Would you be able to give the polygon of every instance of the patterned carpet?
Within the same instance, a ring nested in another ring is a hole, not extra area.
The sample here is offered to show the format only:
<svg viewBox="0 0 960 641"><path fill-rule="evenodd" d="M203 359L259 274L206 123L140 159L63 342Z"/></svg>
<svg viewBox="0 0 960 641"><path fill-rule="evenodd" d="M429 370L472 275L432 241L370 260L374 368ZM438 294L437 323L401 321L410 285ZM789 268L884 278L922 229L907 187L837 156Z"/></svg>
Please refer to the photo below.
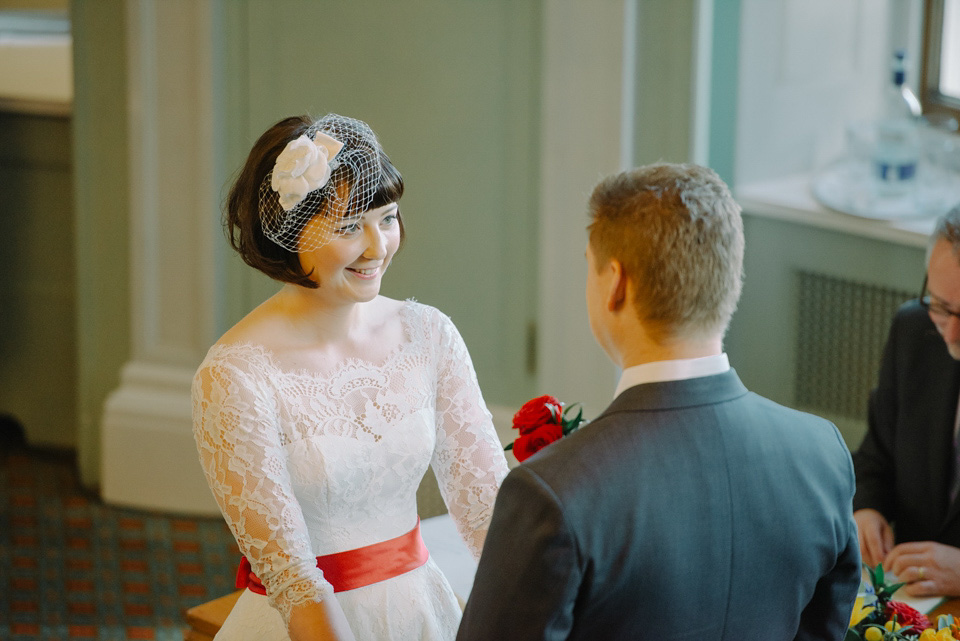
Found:
<svg viewBox="0 0 960 641"><path fill-rule="evenodd" d="M15 641L93 639L106 641L137 640L182 641L185 609L232 591L238 553L234 540L221 519L177 517L110 507L84 492L77 482L73 456L69 453L32 450L7 440L0 443L0 639Z"/></svg>

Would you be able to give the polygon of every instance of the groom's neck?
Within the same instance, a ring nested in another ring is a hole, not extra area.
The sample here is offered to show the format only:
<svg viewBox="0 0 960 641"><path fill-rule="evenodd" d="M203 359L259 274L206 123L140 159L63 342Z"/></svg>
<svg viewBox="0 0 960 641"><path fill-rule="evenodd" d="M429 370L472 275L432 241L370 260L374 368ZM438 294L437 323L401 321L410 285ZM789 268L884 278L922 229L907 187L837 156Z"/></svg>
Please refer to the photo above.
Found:
<svg viewBox="0 0 960 641"><path fill-rule="evenodd" d="M722 336L698 337L663 336L655 338L645 332L638 332L634 335L626 337L619 349L620 361L618 365L623 369L634 366L657 361L688 359L717 355L722 353Z"/></svg>

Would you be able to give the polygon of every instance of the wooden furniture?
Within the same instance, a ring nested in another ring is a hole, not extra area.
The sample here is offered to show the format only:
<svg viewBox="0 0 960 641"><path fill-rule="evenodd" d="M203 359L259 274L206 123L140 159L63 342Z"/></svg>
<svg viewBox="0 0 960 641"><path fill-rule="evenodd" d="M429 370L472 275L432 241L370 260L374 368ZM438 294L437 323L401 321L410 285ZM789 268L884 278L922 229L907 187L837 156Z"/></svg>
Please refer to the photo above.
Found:
<svg viewBox="0 0 960 641"><path fill-rule="evenodd" d="M937 616L944 614L948 614L952 615L956 618L960 618L960 598L956 598L946 600L928 614L928 618L931 622L935 623Z"/></svg>
<svg viewBox="0 0 960 641"><path fill-rule="evenodd" d="M184 641L211 641L218 632L243 591L238 590L232 593L205 603L189 608L186 612L186 620L190 627L184 633Z"/></svg>

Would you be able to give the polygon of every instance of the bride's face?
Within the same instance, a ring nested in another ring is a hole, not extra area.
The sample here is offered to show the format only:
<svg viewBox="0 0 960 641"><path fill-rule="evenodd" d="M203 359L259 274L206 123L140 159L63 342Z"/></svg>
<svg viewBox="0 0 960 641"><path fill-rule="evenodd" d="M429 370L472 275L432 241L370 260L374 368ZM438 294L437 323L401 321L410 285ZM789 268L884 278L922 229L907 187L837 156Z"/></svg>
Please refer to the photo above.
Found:
<svg viewBox="0 0 960 641"><path fill-rule="evenodd" d="M400 228L397 203L393 203L366 211L359 217L342 220L334 227L330 241L318 249L298 254L305 273L321 286L319 290L325 297L332 297L343 302L366 302L378 296L382 277L400 244ZM315 217L304 229L303 236L313 231L310 226L321 227L327 222Z"/></svg>

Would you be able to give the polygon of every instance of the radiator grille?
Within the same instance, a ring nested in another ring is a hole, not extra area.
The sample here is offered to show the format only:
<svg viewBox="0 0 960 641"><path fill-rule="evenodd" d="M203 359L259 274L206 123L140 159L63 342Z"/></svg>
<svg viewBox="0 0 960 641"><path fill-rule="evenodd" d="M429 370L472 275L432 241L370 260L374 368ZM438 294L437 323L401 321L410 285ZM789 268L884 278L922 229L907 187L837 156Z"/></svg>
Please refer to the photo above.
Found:
<svg viewBox="0 0 960 641"><path fill-rule="evenodd" d="M865 419L869 392L875 384L883 348L892 316L899 305L916 294L800 271L799 275L799 298L795 397L798 405L815 413L833 414L856 419Z"/></svg>

